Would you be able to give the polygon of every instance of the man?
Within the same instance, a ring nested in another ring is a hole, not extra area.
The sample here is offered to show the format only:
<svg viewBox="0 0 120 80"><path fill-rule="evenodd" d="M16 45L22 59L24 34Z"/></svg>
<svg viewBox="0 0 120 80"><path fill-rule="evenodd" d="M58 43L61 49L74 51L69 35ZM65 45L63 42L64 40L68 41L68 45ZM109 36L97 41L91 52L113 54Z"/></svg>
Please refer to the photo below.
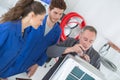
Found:
<svg viewBox="0 0 120 80"><path fill-rule="evenodd" d="M43 21L42 27L41 25L37 30L36 36L37 34L39 39L39 40L35 42L37 42L34 49L33 50L35 54L33 55L29 55L37 58L36 59L35 61L38 62L32 66L28 69L29 73L28 74L29 77L33 75L35 72L39 64L39 66L42 66L44 64L47 59L48 58L46 54L46 50L48 47L57 43L60 37L61 31L60 26L58 22L62 16L64 11L65 11L66 7L66 2L65 4L64 0L51 0L51 2L48 9L48 15L46 15ZM25 64L27 64L26 62Z"/></svg>
<svg viewBox="0 0 120 80"><path fill-rule="evenodd" d="M54 71L58 66L63 59L64 57L63 56L67 54L69 53L74 55L78 55L87 61L92 65L98 69L100 68L100 55L96 52L98 51L95 51L93 47L92 46L92 45L95 40L97 33L96 29L94 27L90 26L85 26L81 31L79 40L76 40L72 38L68 38L66 41L58 43L57 45L52 46L48 48L47 52L48 56L53 57L58 57L58 55L60 58L56 64L51 69L46 75L43 79L43 80L48 79L49 79L49 78ZM60 56L62 55L63 55L61 58Z"/></svg>

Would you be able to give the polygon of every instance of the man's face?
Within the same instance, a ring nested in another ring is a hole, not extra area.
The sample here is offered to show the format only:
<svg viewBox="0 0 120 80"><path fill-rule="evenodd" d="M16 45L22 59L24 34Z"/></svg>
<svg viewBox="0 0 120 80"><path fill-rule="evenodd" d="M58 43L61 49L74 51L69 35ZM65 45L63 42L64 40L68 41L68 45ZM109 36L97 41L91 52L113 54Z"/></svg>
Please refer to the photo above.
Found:
<svg viewBox="0 0 120 80"><path fill-rule="evenodd" d="M86 49L84 50L88 50L92 45L96 37L96 36L95 32L92 32L88 30L86 30L82 33L81 34L79 40L81 45Z"/></svg>
<svg viewBox="0 0 120 80"><path fill-rule="evenodd" d="M64 11L63 9L55 8L54 8L50 10L49 8L48 14L51 21L51 22L56 23L59 19L60 21L60 17L61 18Z"/></svg>

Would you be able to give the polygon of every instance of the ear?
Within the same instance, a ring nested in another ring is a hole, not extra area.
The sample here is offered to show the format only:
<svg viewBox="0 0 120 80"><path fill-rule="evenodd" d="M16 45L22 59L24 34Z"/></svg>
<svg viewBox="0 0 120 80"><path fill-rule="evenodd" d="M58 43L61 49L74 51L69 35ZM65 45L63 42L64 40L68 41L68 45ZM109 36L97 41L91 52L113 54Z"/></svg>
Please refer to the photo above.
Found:
<svg viewBox="0 0 120 80"><path fill-rule="evenodd" d="M29 13L28 16L31 18L35 16L35 13L33 11Z"/></svg>

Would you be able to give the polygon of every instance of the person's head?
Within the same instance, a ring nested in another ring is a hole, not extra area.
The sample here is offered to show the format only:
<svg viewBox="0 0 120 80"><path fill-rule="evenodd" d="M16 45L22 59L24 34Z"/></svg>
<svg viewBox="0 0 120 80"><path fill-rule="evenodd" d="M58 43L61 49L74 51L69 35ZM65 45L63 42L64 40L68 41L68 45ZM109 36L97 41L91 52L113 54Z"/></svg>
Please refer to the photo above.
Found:
<svg viewBox="0 0 120 80"><path fill-rule="evenodd" d="M14 7L10 9L7 13L2 16L1 22L12 21L25 18L25 17L29 17L28 20L30 25L32 26L36 26L40 25L43 19L46 12L45 7L39 2L32 0L19 0Z"/></svg>
<svg viewBox="0 0 120 80"><path fill-rule="evenodd" d="M56 23L59 19L60 21L61 16L62 17L64 10L65 12L66 6L66 2L65 4L64 0L51 0L50 7L49 5L48 13L50 20L54 23Z"/></svg>
<svg viewBox="0 0 120 80"><path fill-rule="evenodd" d="M81 31L79 40L81 45L86 49L84 50L88 50L92 45L96 38L97 34L97 32L95 28L91 26L85 26Z"/></svg>

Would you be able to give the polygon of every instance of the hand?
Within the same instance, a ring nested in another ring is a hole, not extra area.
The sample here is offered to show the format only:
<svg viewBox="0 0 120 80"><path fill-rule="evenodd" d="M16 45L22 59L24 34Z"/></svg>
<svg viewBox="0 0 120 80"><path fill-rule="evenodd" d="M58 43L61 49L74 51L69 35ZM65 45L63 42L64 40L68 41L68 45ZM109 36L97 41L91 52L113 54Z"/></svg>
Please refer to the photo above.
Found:
<svg viewBox="0 0 120 80"><path fill-rule="evenodd" d="M88 62L90 62L90 58L87 54L83 54L83 56L81 58Z"/></svg>
<svg viewBox="0 0 120 80"><path fill-rule="evenodd" d="M36 71L38 67L38 64L34 64L36 65L32 65L28 70L28 77L29 77L33 76Z"/></svg>
<svg viewBox="0 0 120 80"><path fill-rule="evenodd" d="M81 44L77 44L72 47L68 47L64 52L64 54L66 54L72 52L76 52L79 56L83 56L83 51L85 50L83 46Z"/></svg>

